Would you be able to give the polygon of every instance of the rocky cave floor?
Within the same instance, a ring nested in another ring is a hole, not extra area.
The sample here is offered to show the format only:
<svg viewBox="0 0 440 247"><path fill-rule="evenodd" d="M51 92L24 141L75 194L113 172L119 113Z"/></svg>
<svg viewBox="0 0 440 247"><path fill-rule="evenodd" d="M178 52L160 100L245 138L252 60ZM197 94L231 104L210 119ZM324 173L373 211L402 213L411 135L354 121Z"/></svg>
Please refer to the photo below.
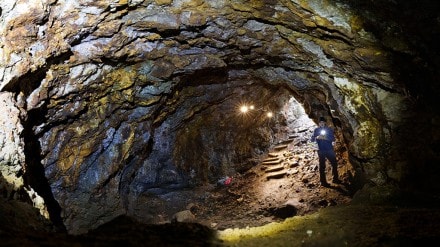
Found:
<svg viewBox="0 0 440 247"><path fill-rule="evenodd" d="M341 173L342 183L337 184L333 183L328 179L330 186L326 187L320 185L319 181L318 162L317 158L313 156L313 150L297 150L301 157L290 150L284 149L271 152L269 156L261 163L245 173L231 176L231 182L228 186L220 183L202 186L188 192L185 198L179 199L187 202L186 209L192 213L191 217L183 215L183 220L197 222L217 230L223 230L229 228L242 228L265 225L271 222L279 222L289 217L313 213L324 207L347 204L351 199L351 190L345 175ZM163 211L173 212L173 208L168 208ZM326 174L332 174L329 166ZM179 202L174 202L169 205L179 205Z"/></svg>
<svg viewBox="0 0 440 247"><path fill-rule="evenodd" d="M248 173L241 177L235 177L231 185L218 188L207 189L205 195L207 198L206 202L191 204L189 208L195 214L195 221L217 230L223 230L227 228L243 228L257 226L261 226L271 222L279 222L289 217L297 215L303 215L318 211L321 208L334 205L345 204L350 201L350 196L344 184L333 184L329 187L325 187L319 186L319 182L314 178L306 183L302 182L299 177L291 176L284 179L264 181L264 175L256 173Z"/></svg>
<svg viewBox="0 0 440 247"><path fill-rule="evenodd" d="M330 186L324 187L319 184L318 162L315 147L308 142L309 130L304 130L273 147L267 154L262 155L255 166L241 174L232 174L230 184L226 185L220 181L215 184L208 184L181 191L172 191L155 198L150 195L141 196L133 212L132 217L121 216L85 234L74 236L61 233L42 231L39 223L33 220L35 211L23 210L21 214L16 213L19 204L7 206L2 203L0 219L4 224L0 229L0 246L413 246L428 245L440 241L440 203L424 204L428 199L421 196L415 200L409 198L407 206L385 205L368 205L358 202L353 205L353 190L349 182L350 172L346 161L340 157L339 161L340 184L330 183L331 168L327 165L327 176ZM373 194L360 195L356 200L368 197L365 201L371 201ZM151 204L153 200L159 200L155 208ZM179 216L175 216L176 212L181 212ZM14 225L10 230L6 227Z"/></svg>
<svg viewBox="0 0 440 247"><path fill-rule="evenodd" d="M264 225L271 222L279 222L289 217L309 214L317 211L321 208L349 203L353 194L349 181L350 173L347 162L343 157L343 152L339 152L338 168L341 183L332 183L331 176L331 168L328 162L326 173L329 186L325 187L320 185L319 179L318 162L315 144L309 142L314 126L300 123L292 133L280 137L276 144L266 153L255 159L256 165L244 173L229 174L230 184L224 184L225 177L214 184L199 185L187 190L173 191L156 195L147 194L139 198L130 215L142 222L155 223L168 223L174 221L193 222L202 224L216 230L223 230L229 228L244 228Z"/></svg>
<svg viewBox="0 0 440 247"><path fill-rule="evenodd" d="M193 222L198 224L186 224L176 239L164 234L157 244L161 246L417 246L440 241L440 210L437 203L425 203L430 200L422 195L416 199L409 197L402 205L378 204L369 205L366 201L374 201L375 195L367 193L358 195L353 205L354 186L350 184L352 173L350 166L344 156L343 147L335 146L339 150L338 169L342 182L337 184L331 182L331 169L328 162L326 172L330 186L325 187L320 185L316 147L309 142L313 126L301 128L290 134L257 160L257 165L242 174L232 174L230 184L225 185L222 180L215 184L208 184L183 191L163 195L161 199L166 202L154 222L164 226L168 225L183 226L174 220ZM148 217L141 212L147 211L142 206L142 198L135 218L145 222ZM173 218L175 212L187 212ZM118 225L120 223L111 223L106 227ZM376 194L387 194L382 191ZM144 200L151 201L151 197Z"/></svg>

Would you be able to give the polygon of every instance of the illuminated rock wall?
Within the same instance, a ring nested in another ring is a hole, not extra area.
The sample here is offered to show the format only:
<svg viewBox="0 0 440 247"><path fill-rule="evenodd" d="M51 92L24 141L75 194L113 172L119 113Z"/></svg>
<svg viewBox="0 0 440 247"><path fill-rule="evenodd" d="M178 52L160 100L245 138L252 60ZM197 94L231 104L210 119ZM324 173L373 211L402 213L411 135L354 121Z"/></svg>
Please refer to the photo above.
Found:
<svg viewBox="0 0 440 247"><path fill-rule="evenodd" d="M130 212L133 203L141 193L157 193L194 184L211 182L231 171L242 171L252 166L252 162L242 162L261 152L274 141L273 136L285 125L283 116L275 116L268 130L267 123L258 117L245 122L236 115L237 106L247 101L277 112L292 95L303 105L308 115L315 120L321 115L328 116L342 134L344 143L349 147L350 161L366 181L378 185L407 182L409 175L419 175L430 168L435 155L422 144L411 148L405 143L421 143L418 135L408 131L413 125L422 133L430 133L430 127L424 127L430 115L417 115L414 109L418 101L394 67L396 54L410 54L407 36L383 40L368 29L367 20L348 4L334 4L317 1L102 1L1 1L0 6L0 88L2 95L1 170L8 186L7 197L24 186L22 175L36 166L42 166L44 177L29 172L24 176L45 178L48 183L45 200L51 197L61 208L61 217L70 232L77 233L97 226L120 214ZM438 136L427 134L432 142L438 141ZM421 151L429 158L420 159L416 154ZM419 160L420 167L414 167L414 160Z"/></svg>

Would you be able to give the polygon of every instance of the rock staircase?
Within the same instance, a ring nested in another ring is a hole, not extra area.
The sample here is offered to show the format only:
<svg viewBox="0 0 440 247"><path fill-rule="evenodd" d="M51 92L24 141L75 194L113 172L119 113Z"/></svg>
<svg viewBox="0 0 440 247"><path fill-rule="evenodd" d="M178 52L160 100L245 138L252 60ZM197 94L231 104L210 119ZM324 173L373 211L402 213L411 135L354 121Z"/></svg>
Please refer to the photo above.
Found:
<svg viewBox="0 0 440 247"><path fill-rule="evenodd" d="M288 150L289 146L295 139L291 135L287 140L279 142L268 154L267 158L263 160L262 164L262 168L265 172L266 178L267 180L274 179L279 179L283 178L288 174L288 170L291 164L290 159L290 153Z"/></svg>

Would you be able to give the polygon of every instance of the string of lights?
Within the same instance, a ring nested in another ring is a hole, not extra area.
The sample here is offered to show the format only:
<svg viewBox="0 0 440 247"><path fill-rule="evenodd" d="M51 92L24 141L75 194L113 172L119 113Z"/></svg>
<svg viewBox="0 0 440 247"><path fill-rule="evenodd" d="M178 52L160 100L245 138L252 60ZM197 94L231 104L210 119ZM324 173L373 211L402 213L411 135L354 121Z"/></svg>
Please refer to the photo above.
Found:
<svg viewBox="0 0 440 247"><path fill-rule="evenodd" d="M264 108L255 109L255 106L251 104L251 105L244 104L240 106L239 110L242 114L246 114L252 111L256 111L261 110L266 112L265 116L268 118L272 118L273 116L273 112L271 111L267 111L262 109Z"/></svg>

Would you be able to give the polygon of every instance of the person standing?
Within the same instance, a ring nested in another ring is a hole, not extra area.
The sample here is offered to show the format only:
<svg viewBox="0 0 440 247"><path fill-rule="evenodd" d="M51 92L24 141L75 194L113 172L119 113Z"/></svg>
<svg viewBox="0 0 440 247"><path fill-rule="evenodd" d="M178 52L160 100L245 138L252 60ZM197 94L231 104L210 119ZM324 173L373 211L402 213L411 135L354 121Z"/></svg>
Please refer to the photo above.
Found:
<svg viewBox="0 0 440 247"><path fill-rule="evenodd" d="M333 183L340 183L337 167L337 163L336 156L333 146L333 142L335 141L334 133L333 129L327 126L326 119L323 117L319 117L319 126L314 130L313 135L311 139L312 142L316 142L318 146L319 168L320 181L322 186L329 186L326 179L325 169L325 165L326 159L330 162L332 169Z"/></svg>

